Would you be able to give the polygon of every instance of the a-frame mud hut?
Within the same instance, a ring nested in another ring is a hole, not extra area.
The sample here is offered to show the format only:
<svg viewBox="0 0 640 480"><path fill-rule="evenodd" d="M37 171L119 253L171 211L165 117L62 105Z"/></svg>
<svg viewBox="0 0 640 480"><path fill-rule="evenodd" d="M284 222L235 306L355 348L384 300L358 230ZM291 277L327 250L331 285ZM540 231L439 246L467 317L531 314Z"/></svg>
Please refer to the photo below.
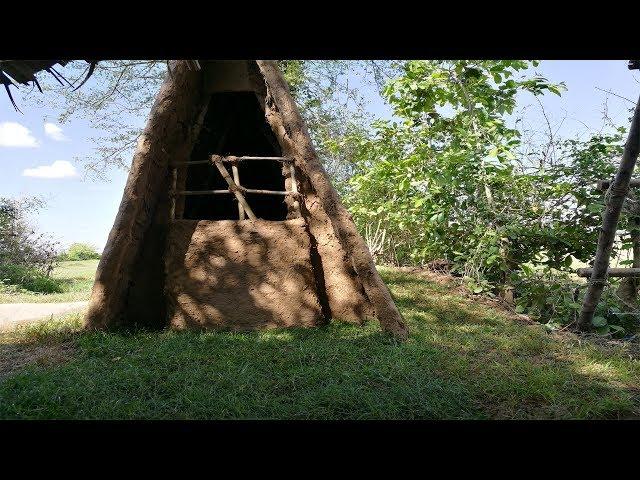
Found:
<svg viewBox="0 0 640 480"><path fill-rule="evenodd" d="M408 330L377 270L369 252L316 155L307 130L275 61L174 61L154 103L146 127L136 149L121 204L97 271L85 324L90 328L134 325L185 328L226 328L238 330L279 326L316 326L333 319L359 323L375 315L384 330L404 339Z"/></svg>

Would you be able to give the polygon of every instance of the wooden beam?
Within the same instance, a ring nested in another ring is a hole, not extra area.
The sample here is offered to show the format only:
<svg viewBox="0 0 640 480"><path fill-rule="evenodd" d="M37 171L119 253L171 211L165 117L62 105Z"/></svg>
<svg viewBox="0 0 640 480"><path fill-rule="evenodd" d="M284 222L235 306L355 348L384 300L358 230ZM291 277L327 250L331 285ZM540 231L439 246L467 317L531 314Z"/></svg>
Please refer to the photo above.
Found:
<svg viewBox="0 0 640 480"><path fill-rule="evenodd" d="M601 191L606 191L609 187L611 184L611 180L599 180L597 183L597 189ZM638 178L632 178L629 183L629 187L632 188L640 187L640 179Z"/></svg>
<svg viewBox="0 0 640 480"><path fill-rule="evenodd" d="M240 188L240 183L239 172L236 163L232 164L232 170L233 178L236 183ZM239 202L238 201L238 206L239 220L244 220L245 218L245 212L243 207L241 203Z"/></svg>
<svg viewBox="0 0 640 480"><path fill-rule="evenodd" d="M223 189L221 190L207 190L185 191L178 191L173 193L173 196L181 196L204 195L225 194L229 194L233 192L228 189Z"/></svg>
<svg viewBox="0 0 640 480"><path fill-rule="evenodd" d="M242 204L246 213L251 220L256 220L257 218L241 192L239 188L231 177L221 161L221 157L217 155L212 155L211 160L215 165L229 186L230 190L232 190L238 202Z"/></svg>
<svg viewBox="0 0 640 480"><path fill-rule="evenodd" d="M276 161L284 163L289 163L293 162L293 159L289 157L272 157L250 156L242 156L238 157L232 156L226 157L220 157L220 161L226 163L233 163L241 161ZM171 164L171 167L176 167L188 165L210 164L212 160L209 159L205 160L197 160L182 162L176 162Z"/></svg>
<svg viewBox="0 0 640 480"><path fill-rule="evenodd" d="M290 163L289 166L290 175L291 183L291 192L296 195L297 197L298 193L297 183L295 175L295 168L293 163ZM294 199L293 205L295 209L299 211L300 205L298 201Z"/></svg>
<svg viewBox="0 0 640 480"><path fill-rule="evenodd" d="M260 190L261 189L251 189L240 186L237 186L237 190L243 193L249 193L271 195L292 196L296 197L300 196L300 192L286 191ZM186 195L184 196L197 195L227 194L232 193L232 189L223 189L221 190L207 190L185 191L180 191L172 192L171 195L175 196Z"/></svg>
<svg viewBox="0 0 640 480"><path fill-rule="evenodd" d="M311 234L316 238L324 240L335 236L337 241L329 249L319 246L318 251L325 269L330 262L332 273L324 277L325 283L331 287L328 302L332 303L331 296L336 293L332 304L339 307L338 298L343 298L346 292L356 295L361 306L366 309L371 305L382 329L393 334L400 340L406 340L408 333L406 325L389 291L379 275L367 246L358 231L351 216L342 203L314 149L305 123L290 93L288 85L274 61L256 60L265 81L268 92L265 115L285 153L295 159L297 167L310 187L309 191L305 191L305 210L309 211L308 222ZM340 275L345 283L339 287L329 275ZM361 285L364 296L358 289ZM348 275L354 280L349 282Z"/></svg>
<svg viewBox="0 0 640 480"><path fill-rule="evenodd" d="M609 268L606 276L613 277L640 277L640 268ZM594 268L581 268L576 270L577 275L581 277L590 277L593 273Z"/></svg>

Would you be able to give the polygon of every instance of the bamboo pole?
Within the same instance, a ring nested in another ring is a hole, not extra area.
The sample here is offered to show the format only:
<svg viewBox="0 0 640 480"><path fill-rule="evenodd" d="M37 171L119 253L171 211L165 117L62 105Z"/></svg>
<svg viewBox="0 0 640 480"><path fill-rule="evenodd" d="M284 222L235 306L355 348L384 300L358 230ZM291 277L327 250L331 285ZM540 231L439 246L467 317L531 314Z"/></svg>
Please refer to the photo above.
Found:
<svg viewBox="0 0 640 480"><path fill-rule="evenodd" d="M620 165L609 191L609 196L603 216L603 223L598 240L598 245L591 275L578 321L578 326L583 330L590 328L594 313L601 296L608 272L611 253L615 237L618 222L624 201L628 193L631 177L635 167L640 147L640 98L635 109L632 122Z"/></svg>
<svg viewBox="0 0 640 480"><path fill-rule="evenodd" d="M211 160L214 163L234 194L239 203L243 206L248 216L252 220L256 220L257 218L241 192L239 188L231 177L221 161L221 157L217 155L212 155Z"/></svg>

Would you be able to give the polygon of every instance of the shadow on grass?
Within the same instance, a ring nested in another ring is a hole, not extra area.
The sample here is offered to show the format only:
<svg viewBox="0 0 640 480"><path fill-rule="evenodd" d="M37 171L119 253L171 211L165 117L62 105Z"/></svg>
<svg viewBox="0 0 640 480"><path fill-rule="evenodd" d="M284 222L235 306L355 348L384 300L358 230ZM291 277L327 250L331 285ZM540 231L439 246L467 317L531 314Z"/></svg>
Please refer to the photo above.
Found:
<svg viewBox="0 0 640 480"><path fill-rule="evenodd" d="M518 324L462 298L434 293L428 281L399 282L396 275L387 280L411 329L410 339L401 345L380 332L375 321L361 327L335 322L322 328L277 330L247 333L147 331L108 333L80 332L62 325L26 331L0 345L0 354L15 345L72 344L75 352L67 362L50 365L34 364L0 382L0 418L235 418L334 419L401 418L613 418L637 414L637 389L638 365L622 355L606 354L594 347L568 345L546 335L540 327Z"/></svg>

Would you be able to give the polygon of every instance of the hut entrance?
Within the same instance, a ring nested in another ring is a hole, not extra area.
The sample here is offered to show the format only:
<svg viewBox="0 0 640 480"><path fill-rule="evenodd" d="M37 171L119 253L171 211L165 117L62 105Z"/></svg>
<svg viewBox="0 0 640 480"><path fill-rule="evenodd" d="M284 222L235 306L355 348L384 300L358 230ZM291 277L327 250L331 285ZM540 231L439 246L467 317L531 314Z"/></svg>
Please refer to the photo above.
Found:
<svg viewBox="0 0 640 480"><path fill-rule="evenodd" d="M316 278L311 259L311 243L306 224L299 214L299 196L293 159L284 157L255 94L251 92L225 92L212 94L199 137L188 161L171 166L172 189L168 241L165 257L166 287L170 325L176 328L228 328L236 330L283 326L314 326L324 320L316 288Z"/></svg>
<svg viewBox="0 0 640 480"><path fill-rule="evenodd" d="M246 189L241 193L257 218L274 221L281 221L287 218L287 207L284 194L272 193L262 195L258 192L285 192L285 178L289 175L288 166L281 161L281 149L271 129L264 118L264 113L255 94L251 92L218 92L212 94L200 134L187 165L184 186L184 199L181 218L199 220L242 220L242 201L238 199L222 173L210 159L214 154L230 160L223 162L225 169L237 185Z"/></svg>

